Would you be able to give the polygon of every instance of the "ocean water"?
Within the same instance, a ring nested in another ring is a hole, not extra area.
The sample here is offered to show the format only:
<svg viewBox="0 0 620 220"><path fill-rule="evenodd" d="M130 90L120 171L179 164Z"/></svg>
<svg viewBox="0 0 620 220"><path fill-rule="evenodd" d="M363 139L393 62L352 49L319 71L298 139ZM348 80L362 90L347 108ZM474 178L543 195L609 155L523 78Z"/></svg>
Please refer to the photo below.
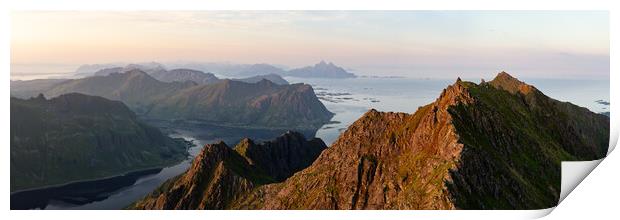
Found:
<svg viewBox="0 0 620 220"><path fill-rule="evenodd" d="M328 109L336 114L332 119L333 123L327 124L318 130L316 136L324 140L330 146L346 128L366 112L373 108L379 111L385 111L413 113L420 107L434 101L447 86L453 84L456 80L426 79L402 78L368 78L332 79L318 79L288 77L284 78L292 83L306 83L312 85L317 95ZM536 87L546 95L557 100L570 102L579 106L585 107L594 112L604 112L609 111L609 106L597 103L597 100L609 101L609 80L582 80L560 79L521 79L525 82ZM462 79L479 84L479 80Z"/></svg>

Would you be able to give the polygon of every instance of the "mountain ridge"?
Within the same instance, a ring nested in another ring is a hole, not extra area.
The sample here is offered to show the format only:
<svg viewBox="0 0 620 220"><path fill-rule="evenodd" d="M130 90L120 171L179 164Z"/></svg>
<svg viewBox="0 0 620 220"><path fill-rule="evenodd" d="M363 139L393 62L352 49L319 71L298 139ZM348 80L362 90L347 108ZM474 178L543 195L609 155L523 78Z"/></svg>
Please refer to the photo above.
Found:
<svg viewBox="0 0 620 220"><path fill-rule="evenodd" d="M306 140L299 132L287 132L274 140L256 144L251 139L244 139L233 148L228 147L223 141L213 144L207 144L196 158L189 169L183 174L166 182L159 188L144 199L133 204L130 208L137 209L223 209L230 208L231 203L261 185L273 182L277 179L285 179L299 169L304 168L317 157L320 152L326 148L325 144L319 139ZM258 155L280 155L282 160L278 161L272 161L256 160ZM269 165L275 162L285 167L274 167ZM269 167L277 169L264 169Z"/></svg>
<svg viewBox="0 0 620 220"><path fill-rule="evenodd" d="M46 96L53 97L66 93L76 92L91 95L101 96L108 99L122 101L139 114L146 117L157 119L180 120L196 120L214 123L225 123L232 126L250 126L273 128L302 129L310 128L316 129L329 120L333 115L318 99L311 86L306 84L279 85L264 79L255 83L247 83L239 81L226 79L213 84L199 84L191 81L179 82L163 82L138 69L134 69L127 72L70 80L56 84L50 89L44 92Z"/></svg>
<svg viewBox="0 0 620 220"><path fill-rule="evenodd" d="M524 83L506 73L500 73L494 80L477 84L459 79L453 84L444 89L435 101L420 108L414 113L379 112L373 109L366 113L356 121L328 148L321 153L311 165L282 181L259 186L248 192L243 192L238 199L227 200L225 209L542 209L557 206L560 190L561 161L589 160L600 159L606 155L609 136L609 118L572 104L555 100L544 95L533 86Z"/></svg>

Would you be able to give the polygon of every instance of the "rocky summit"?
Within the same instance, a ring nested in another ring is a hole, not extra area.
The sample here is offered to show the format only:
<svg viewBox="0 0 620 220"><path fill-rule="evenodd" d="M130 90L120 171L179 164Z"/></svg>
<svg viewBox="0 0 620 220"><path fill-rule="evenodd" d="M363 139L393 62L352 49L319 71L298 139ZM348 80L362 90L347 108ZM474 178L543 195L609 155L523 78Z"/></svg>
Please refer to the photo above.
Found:
<svg viewBox="0 0 620 220"><path fill-rule="evenodd" d="M226 204L217 206L183 206L182 208L269 209L542 209L557 206L561 185L561 161L593 160L606 157L609 135L609 118L570 103L558 101L546 96L536 88L503 72L491 81L478 84L459 80L447 87L434 102L419 108L414 114L369 111L349 127L332 146L323 151L311 165L287 178L250 181L246 183L226 184L238 188L226 192L232 195L218 201ZM147 198L137 204L152 204L192 195L183 190L180 194L175 190L196 189L193 195L214 199L221 191L212 191L195 188L204 184L191 182L186 175L181 177L183 184L177 185L180 181L174 180L154 193L160 196ZM196 172L192 172L192 178L214 179L212 169ZM136 208L174 209L180 206L143 205ZM272 156L263 161L273 161L274 154L263 154L251 160L256 162L265 155ZM256 175L270 177L265 173L251 172ZM269 184L253 184L257 182Z"/></svg>

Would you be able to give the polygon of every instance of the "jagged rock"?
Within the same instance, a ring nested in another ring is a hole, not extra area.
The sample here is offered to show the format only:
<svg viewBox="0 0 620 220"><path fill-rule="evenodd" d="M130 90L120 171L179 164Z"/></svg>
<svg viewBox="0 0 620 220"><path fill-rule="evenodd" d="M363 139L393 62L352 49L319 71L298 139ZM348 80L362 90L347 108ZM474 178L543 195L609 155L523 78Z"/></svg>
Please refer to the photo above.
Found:
<svg viewBox="0 0 620 220"><path fill-rule="evenodd" d="M138 209L229 209L234 201L243 200L243 197L256 187L265 184L283 180L311 164L327 146L319 139L306 140L301 133L294 132L289 132L273 140L258 144L249 139L243 139L233 150L223 142L206 145L201 152L195 159L188 171L176 178L169 180L158 189L145 198L133 204L131 208Z"/></svg>

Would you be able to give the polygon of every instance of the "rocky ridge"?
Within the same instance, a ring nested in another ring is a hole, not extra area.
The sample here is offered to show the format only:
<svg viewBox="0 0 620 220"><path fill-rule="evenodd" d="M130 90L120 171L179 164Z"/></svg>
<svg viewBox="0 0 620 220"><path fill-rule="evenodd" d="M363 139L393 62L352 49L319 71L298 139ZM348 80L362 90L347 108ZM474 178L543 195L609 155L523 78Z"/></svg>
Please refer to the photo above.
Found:
<svg viewBox="0 0 620 220"><path fill-rule="evenodd" d="M589 160L600 159L606 155L609 137L609 118L570 103L558 101L548 97L533 86L524 83L502 71L493 81L476 84L458 79L453 85L448 86L434 102L419 108L414 114L387 112L369 111L349 127L332 146L327 149L308 167L281 181L259 186L253 186L251 191L243 191L238 199L228 200L225 209L541 209L555 206L559 200L561 174L560 167L561 161Z"/></svg>
<svg viewBox="0 0 620 220"><path fill-rule="evenodd" d="M302 135L296 132L288 132L273 140L258 144L249 139L244 139L232 149L222 142L206 145L201 152L194 160L190 168L183 174L166 182L158 189L142 200L135 203L131 208L138 209L229 209L234 201L240 200L258 186L283 180L300 170L308 166L327 146L319 139L306 140ZM278 159L269 160L274 157Z"/></svg>

